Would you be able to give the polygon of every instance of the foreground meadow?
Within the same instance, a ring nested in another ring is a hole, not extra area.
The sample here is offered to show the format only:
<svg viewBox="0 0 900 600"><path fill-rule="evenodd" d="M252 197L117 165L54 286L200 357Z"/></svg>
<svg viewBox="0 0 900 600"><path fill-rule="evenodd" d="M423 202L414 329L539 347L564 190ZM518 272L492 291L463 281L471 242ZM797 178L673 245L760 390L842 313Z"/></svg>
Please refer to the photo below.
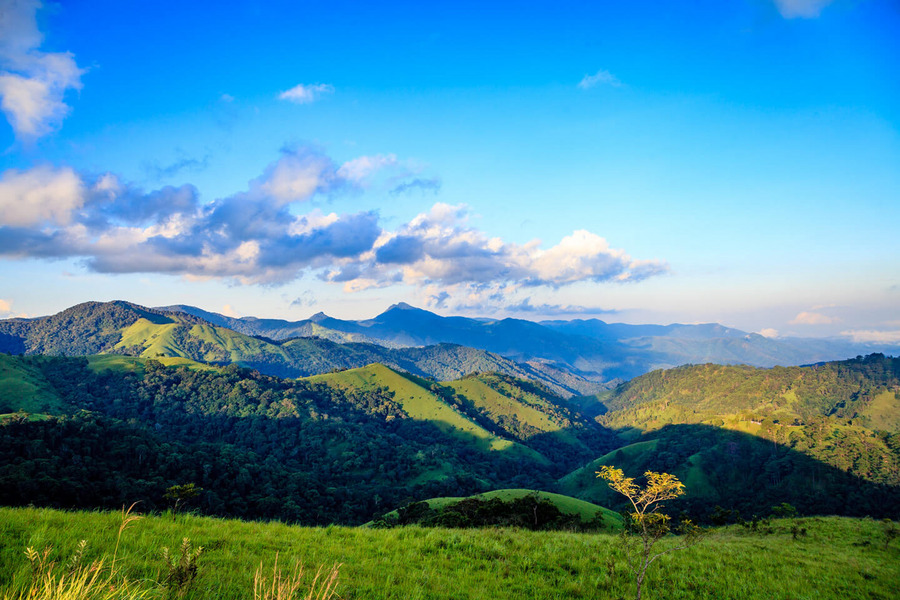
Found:
<svg viewBox="0 0 900 600"><path fill-rule="evenodd" d="M254 599L254 574L260 565L271 576L275 562L287 572L299 560L305 567L307 584L320 565L328 569L340 564L336 597L347 599L517 599L632 598L634 586L616 535L533 531L513 529L452 530L411 527L386 530L342 527L312 528L177 515L147 516L129 523L123 531L121 513L0 508L0 598L13 597L31 581L32 566L24 552L29 547L40 553L52 547L47 556L59 573L78 552L79 540L88 540L82 561L102 560L108 569L114 556L117 578L127 578L147 598ZM900 543L887 536L884 523L867 519L809 518L775 521L755 532L738 525L712 529L699 545L663 557L652 566L645 584L645 598L774 599L885 599L896 598L900 571ZM163 547L177 557L184 538L203 550L196 561L196 579L187 587L163 586L170 569L163 560ZM791 527L807 530L805 535L792 536Z"/></svg>

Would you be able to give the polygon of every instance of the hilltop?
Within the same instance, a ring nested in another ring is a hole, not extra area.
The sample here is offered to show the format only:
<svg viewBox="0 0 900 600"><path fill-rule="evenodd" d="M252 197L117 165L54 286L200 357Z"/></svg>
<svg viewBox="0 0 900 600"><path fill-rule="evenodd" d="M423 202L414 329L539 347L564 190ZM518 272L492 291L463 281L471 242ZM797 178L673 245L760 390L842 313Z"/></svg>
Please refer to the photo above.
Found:
<svg viewBox="0 0 900 600"><path fill-rule="evenodd" d="M318 335L336 341L364 341L392 347L417 346L450 343L482 349L539 369L551 365L562 371L605 382L629 379L655 369L673 367L689 363L745 364L760 367L799 365L839 359L869 353L896 350L898 346L854 344L840 339L795 338L769 338L713 323L706 324L634 325L607 322L597 319L556 320L536 322L513 318L493 319L443 316L400 302L371 319L341 320L319 313L306 320L291 321L250 317L233 318L185 305L169 306L166 310L178 310L247 334L283 339L299 335Z"/></svg>

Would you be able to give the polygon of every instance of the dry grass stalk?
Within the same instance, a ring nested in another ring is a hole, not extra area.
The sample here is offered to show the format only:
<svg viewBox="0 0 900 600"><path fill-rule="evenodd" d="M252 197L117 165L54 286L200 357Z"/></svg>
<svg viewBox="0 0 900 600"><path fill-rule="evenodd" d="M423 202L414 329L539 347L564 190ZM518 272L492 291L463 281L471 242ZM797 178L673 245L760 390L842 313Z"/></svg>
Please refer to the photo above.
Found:
<svg viewBox="0 0 900 600"><path fill-rule="evenodd" d="M328 600L337 596L336 589L338 582L340 564L336 564L327 571L323 566L319 567L305 595L298 597L298 592L303 584L302 580L304 571L298 560L290 574L285 575L278 566L278 554L277 552L271 578L266 577L262 563L257 569L254 578L254 600Z"/></svg>

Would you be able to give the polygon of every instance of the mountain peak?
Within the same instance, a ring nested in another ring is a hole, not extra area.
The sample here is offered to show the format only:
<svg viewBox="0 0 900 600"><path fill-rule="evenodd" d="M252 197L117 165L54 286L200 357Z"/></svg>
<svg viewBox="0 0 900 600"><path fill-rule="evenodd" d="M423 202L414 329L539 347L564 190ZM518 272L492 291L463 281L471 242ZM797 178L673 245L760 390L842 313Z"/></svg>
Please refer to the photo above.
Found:
<svg viewBox="0 0 900 600"><path fill-rule="evenodd" d="M385 312L396 310L422 310L414 307L405 302L400 302L390 306Z"/></svg>
<svg viewBox="0 0 900 600"><path fill-rule="evenodd" d="M330 318L328 315L321 311L320 311L310 317L308 320L317 323L321 323L321 322Z"/></svg>

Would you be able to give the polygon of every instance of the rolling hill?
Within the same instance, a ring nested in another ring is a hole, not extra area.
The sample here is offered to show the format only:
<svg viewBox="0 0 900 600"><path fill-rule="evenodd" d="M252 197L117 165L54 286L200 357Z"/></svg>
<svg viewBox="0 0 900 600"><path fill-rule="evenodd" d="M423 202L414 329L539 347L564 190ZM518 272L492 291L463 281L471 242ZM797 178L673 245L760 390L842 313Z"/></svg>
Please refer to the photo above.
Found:
<svg viewBox="0 0 900 600"><path fill-rule="evenodd" d="M673 472L687 484L688 494L683 507L720 505L746 514L763 514L768 506L787 501L807 513L893 514L900 509L900 359L876 354L863 358L805 367L759 369L743 366L699 365L649 373L592 399L603 411L596 421L618 431L621 439L632 443L597 459L559 480L561 492L599 503L615 501L594 472L602 465L615 465L635 475L647 470ZM586 404L588 399L576 399L576 403Z"/></svg>

